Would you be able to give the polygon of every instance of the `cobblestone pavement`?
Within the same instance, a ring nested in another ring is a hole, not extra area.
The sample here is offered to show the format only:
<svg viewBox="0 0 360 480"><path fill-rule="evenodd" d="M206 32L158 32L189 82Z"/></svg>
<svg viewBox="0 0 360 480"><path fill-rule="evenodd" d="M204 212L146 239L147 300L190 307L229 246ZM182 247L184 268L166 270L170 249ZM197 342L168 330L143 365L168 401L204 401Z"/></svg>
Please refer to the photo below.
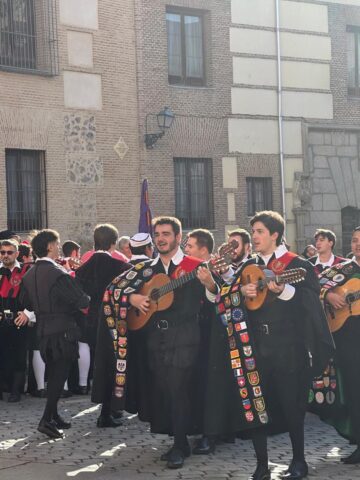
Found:
<svg viewBox="0 0 360 480"><path fill-rule="evenodd" d="M41 480L50 479L55 480L73 477L80 480L87 479L149 480L158 478L162 480L193 479L220 480L224 479L245 480L254 470L255 461L250 442L239 440L234 444L223 444L217 447L215 454L207 456L193 456L187 459L184 468L174 471L169 471L159 459L160 454L165 451L171 442L167 436L150 434L147 424L140 423L136 416L126 414L122 426L115 429L100 429L96 427L96 419L99 414L99 407L90 403L89 396L81 397L77 396L61 401L59 412L67 419L72 417L72 428L66 431L66 438L54 441L47 440L45 436L39 433L36 429L44 404L44 400L25 396L19 404L10 404L5 401L0 402L0 480ZM340 457L352 451L354 447L349 445L330 427L320 422L316 417L309 414L306 425L306 454L310 469L309 477L318 480L338 479L345 480L360 480L360 466L345 466L340 463ZM272 476L272 480L279 479L279 473L285 469L290 459L288 435L279 435L269 440Z"/></svg>

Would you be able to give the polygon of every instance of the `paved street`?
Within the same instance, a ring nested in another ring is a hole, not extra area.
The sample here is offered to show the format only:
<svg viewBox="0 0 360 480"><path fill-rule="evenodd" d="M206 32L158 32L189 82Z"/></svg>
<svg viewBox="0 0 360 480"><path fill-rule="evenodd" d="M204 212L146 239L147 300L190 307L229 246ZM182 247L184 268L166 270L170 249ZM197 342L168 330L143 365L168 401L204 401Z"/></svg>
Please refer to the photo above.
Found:
<svg viewBox="0 0 360 480"><path fill-rule="evenodd" d="M9 404L5 401L0 402L0 480L57 480L74 477L78 480L116 479L123 480L146 480L158 478L162 480L193 479L220 480L224 479L245 480L253 470L255 463L250 442L238 440L235 445L224 444L218 447L215 455L205 456L193 456L188 459L183 469L170 472L159 459L160 454L166 450L171 441L165 436L150 434L146 424L141 424L135 416L125 415L123 427L115 429L100 429L95 426L99 407L90 404L89 397L73 397L61 402L59 411L67 418L72 418L72 428L67 431L64 439L53 441L47 440L45 436L37 432L36 427L43 409L44 400L26 396L20 404ZM319 480L332 479L351 480L360 479L360 467L345 467L340 462L340 457L349 453L353 448L337 435L333 429L321 423L313 415L308 416L306 430L306 449L310 470L309 478ZM270 439L270 457L272 461L272 479L277 479L279 474L286 466L290 458L289 443L286 435L281 435Z"/></svg>

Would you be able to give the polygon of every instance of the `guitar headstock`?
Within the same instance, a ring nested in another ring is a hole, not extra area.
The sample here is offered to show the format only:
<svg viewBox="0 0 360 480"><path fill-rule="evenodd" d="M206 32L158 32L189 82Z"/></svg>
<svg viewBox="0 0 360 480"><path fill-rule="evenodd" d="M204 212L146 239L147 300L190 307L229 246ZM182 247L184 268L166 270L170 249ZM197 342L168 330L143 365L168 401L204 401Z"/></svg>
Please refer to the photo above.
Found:
<svg viewBox="0 0 360 480"><path fill-rule="evenodd" d="M234 238L232 241L228 243L223 245L219 251L219 255L212 258L209 263L209 268L215 271L220 274L224 273L228 270L228 266L232 263L232 255L239 244Z"/></svg>
<svg viewBox="0 0 360 480"><path fill-rule="evenodd" d="M307 272L306 269L301 267L302 268L297 268L283 271L281 275L282 281L285 282L285 281L289 283L299 283L299 282L304 280Z"/></svg>

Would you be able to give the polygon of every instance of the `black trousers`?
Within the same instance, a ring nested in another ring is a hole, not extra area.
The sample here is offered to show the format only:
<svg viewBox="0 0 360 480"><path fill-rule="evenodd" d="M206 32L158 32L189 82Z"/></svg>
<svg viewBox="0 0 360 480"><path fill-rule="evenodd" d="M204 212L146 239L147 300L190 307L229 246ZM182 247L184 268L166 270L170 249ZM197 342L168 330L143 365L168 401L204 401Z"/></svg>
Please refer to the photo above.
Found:
<svg viewBox="0 0 360 480"><path fill-rule="evenodd" d="M10 391L14 393L19 393L23 390L26 367L27 343L28 327L17 328L13 325L2 325L0 328L0 348L1 352L0 379L1 383L5 383Z"/></svg>
<svg viewBox="0 0 360 480"><path fill-rule="evenodd" d="M60 397L66 380L68 376L72 360L71 358L62 358L62 357L55 360L47 357L46 366L48 375L47 392L47 400L44 412L42 418L47 421L50 421L58 416L57 406Z"/></svg>
<svg viewBox="0 0 360 480"><path fill-rule="evenodd" d="M360 350L359 346L360 332L360 316L350 318L340 330L334 334L334 338L336 346L336 357L337 363L341 370L345 397L345 402L349 412L353 435L358 445L360 446L360 358Z"/></svg>
<svg viewBox="0 0 360 480"><path fill-rule="evenodd" d="M281 351L274 349L274 354L266 357L260 357L258 361L260 368L261 383L264 393L267 408L274 423L271 427L277 430L288 431L291 439L294 460L304 460L304 422L308 401L308 394L311 383L311 372L307 365L305 354L296 348L290 348ZM266 465L268 461L267 452L267 445L268 427L263 427L253 431L253 442L258 462Z"/></svg>

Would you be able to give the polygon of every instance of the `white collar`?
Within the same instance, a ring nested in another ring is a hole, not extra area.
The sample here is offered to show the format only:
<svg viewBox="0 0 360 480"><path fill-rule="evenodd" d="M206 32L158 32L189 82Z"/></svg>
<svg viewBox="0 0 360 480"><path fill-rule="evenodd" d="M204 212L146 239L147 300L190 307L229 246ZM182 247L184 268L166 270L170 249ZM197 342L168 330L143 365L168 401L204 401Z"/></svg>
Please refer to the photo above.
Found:
<svg viewBox="0 0 360 480"><path fill-rule="evenodd" d="M14 266L10 269L8 269L12 272L15 268L21 268L21 266L19 262L17 261L19 260L15 260Z"/></svg>
<svg viewBox="0 0 360 480"><path fill-rule="evenodd" d="M137 260L149 260L151 259L147 256L143 254L139 255L132 255L131 259L130 260L130 261Z"/></svg>
<svg viewBox="0 0 360 480"><path fill-rule="evenodd" d="M329 260L326 262L321 262L320 259L319 255L317 255L317 259L316 260L315 265L319 265L320 264L324 267L331 267L333 264L335 260L335 257L333 253L332 253Z"/></svg>
<svg viewBox="0 0 360 480"><path fill-rule="evenodd" d="M37 257L36 262L41 261L46 261L51 263L55 265L55 266L59 266L58 265L52 258L46 257L40 257L42 258L38 258Z"/></svg>
<svg viewBox="0 0 360 480"><path fill-rule="evenodd" d="M256 254L264 261L265 265L267 265L269 261L273 254L274 254L277 259L281 257L286 253L288 252L287 247L286 249L285 245L281 244L275 249L273 253L270 254L265 256L260 253Z"/></svg>
<svg viewBox="0 0 360 480"><path fill-rule="evenodd" d="M170 261L175 265L179 265L183 259L184 258L184 254L180 247L179 247L177 251L171 259ZM158 255L153 261L151 264L152 266L157 264L160 258L160 255Z"/></svg>
<svg viewBox="0 0 360 480"><path fill-rule="evenodd" d="M351 260L353 262L360 266L360 263L357 262L356 259L355 255L354 255Z"/></svg>
<svg viewBox="0 0 360 480"><path fill-rule="evenodd" d="M105 253L109 255L110 256L112 256L110 251L100 250L96 250L95 249L94 254L97 253Z"/></svg>

